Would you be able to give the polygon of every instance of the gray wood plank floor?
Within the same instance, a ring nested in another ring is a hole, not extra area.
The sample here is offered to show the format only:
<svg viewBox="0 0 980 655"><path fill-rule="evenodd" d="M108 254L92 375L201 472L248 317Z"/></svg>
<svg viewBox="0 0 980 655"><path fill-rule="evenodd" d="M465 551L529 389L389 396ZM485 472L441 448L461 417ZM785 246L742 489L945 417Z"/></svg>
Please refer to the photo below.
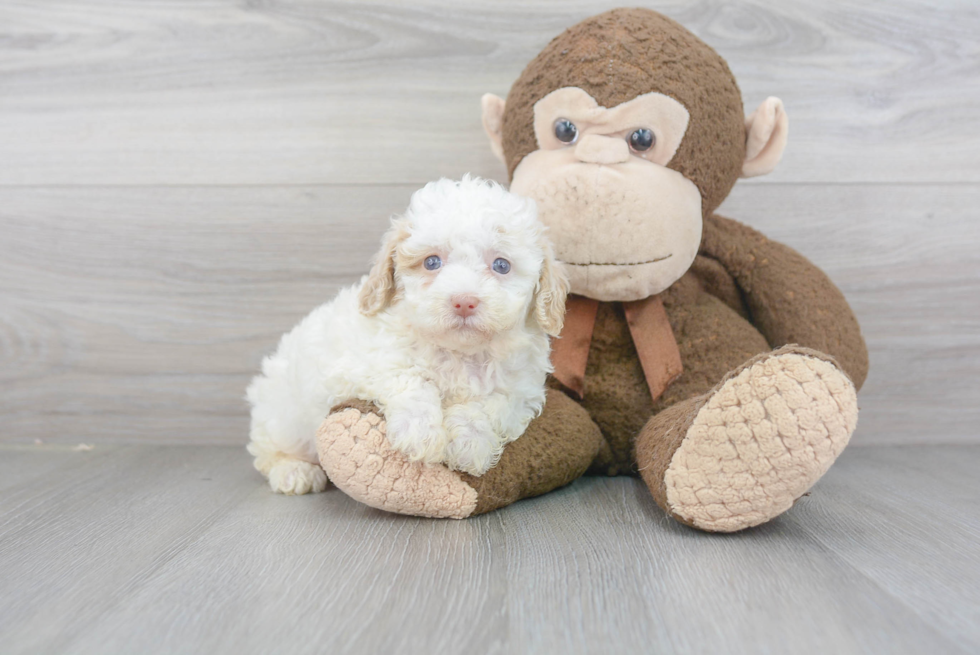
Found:
<svg viewBox="0 0 980 655"><path fill-rule="evenodd" d="M357 504L338 491L298 498L273 495L237 447L109 446L78 453L65 446L0 445L0 641L4 653L129 653L616 652L971 653L980 649L980 503L975 471L980 467L980 446L850 448L825 478L787 514L765 526L736 535L707 535L666 520L638 480L585 478L560 491L464 522L392 516Z"/></svg>

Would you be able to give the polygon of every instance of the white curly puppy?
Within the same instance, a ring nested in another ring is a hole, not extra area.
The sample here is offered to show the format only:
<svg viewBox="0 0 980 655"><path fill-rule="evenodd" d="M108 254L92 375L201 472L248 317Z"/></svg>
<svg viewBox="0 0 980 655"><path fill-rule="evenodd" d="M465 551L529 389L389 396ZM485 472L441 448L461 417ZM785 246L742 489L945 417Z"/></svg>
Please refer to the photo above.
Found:
<svg viewBox="0 0 980 655"><path fill-rule="evenodd" d="M518 438L545 403L545 376L551 371L548 335L557 335L562 328L567 281L555 260L532 201L510 194L498 184L467 176L458 182L445 179L430 183L414 194L405 215L394 218L372 270L359 283L341 291L335 299L317 308L282 339L275 354L266 358L246 394L252 406L249 452L274 491L291 495L324 490L327 478L317 463L315 432L333 405L347 399L375 401L385 414L389 443L415 461L445 464L454 469L480 476L496 463L505 445Z"/></svg>

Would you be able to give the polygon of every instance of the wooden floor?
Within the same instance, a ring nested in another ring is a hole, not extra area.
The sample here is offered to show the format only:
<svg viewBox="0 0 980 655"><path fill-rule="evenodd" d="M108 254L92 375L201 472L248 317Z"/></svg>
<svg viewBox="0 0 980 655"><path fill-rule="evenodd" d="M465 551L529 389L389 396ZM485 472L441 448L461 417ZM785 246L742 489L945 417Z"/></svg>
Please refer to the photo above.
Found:
<svg viewBox="0 0 980 655"><path fill-rule="evenodd" d="M733 536L703 534L665 519L641 483L631 478L585 478L558 492L467 521L433 520L393 516L355 503L336 490L300 498L273 495L249 465L243 449L219 446L108 446L81 453L64 446L0 446L0 650L4 653L573 653L577 652L832 653L976 653L980 648L980 518L976 472L980 467L980 446L853 448L793 510L768 525Z"/></svg>

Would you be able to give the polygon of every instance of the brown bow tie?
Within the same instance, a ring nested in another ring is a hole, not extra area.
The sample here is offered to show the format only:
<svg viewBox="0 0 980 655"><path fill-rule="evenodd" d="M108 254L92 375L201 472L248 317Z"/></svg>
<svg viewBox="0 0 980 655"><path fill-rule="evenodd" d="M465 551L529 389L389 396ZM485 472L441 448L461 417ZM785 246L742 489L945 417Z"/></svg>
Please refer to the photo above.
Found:
<svg viewBox="0 0 980 655"><path fill-rule="evenodd" d="M641 300L623 303L626 319L652 397L655 402L666 389L683 371L679 350L664 308L662 298L658 295ZM559 338L553 341L551 359L554 369L553 376L583 399L585 394L585 372L599 301L570 294L567 299L564 326Z"/></svg>

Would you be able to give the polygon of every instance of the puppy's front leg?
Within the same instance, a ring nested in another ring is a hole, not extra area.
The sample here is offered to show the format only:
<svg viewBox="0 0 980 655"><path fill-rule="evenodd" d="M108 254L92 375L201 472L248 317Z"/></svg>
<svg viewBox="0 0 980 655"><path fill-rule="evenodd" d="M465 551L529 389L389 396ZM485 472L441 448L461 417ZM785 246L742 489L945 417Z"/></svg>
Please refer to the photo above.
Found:
<svg viewBox="0 0 980 655"><path fill-rule="evenodd" d="M513 411L511 397L502 393L493 393L485 397L466 403L451 406L446 411L446 427L449 434L449 443L446 449L446 462L449 467L476 476L481 476L499 460L504 446L522 433L526 424L514 435L507 424L507 418Z"/></svg>
<svg viewBox="0 0 980 655"><path fill-rule="evenodd" d="M437 388L432 384L412 378L395 379L395 387L400 390L386 399L382 399L387 426L387 438L393 448L405 454L412 460L427 463L438 463L443 461L447 442L446 430L443 425L443 414L441 404L441 396Z"/></svg>

